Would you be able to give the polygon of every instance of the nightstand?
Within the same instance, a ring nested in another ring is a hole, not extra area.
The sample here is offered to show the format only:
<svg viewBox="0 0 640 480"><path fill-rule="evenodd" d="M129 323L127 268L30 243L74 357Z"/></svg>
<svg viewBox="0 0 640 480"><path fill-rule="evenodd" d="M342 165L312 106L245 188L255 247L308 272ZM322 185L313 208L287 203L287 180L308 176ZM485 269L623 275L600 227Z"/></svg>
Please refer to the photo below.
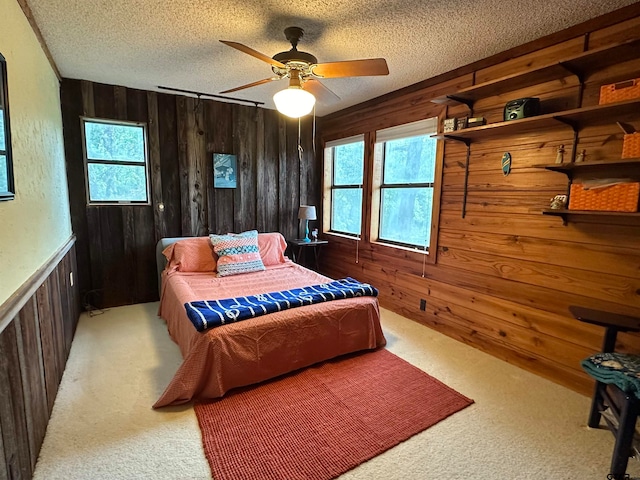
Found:
<svg viewBox="0 0 640 480"><path fill-rule="evenodd" d="M320 250L322 246L328 244L329 242L325 240L321 240L306 242L302 239L288 239L287 242L291 251L293 261L301 265L309 267L309 263L306 252L310 249L313 249L313 258L315 270L318 270L319 266L319 260Z"/></svg>

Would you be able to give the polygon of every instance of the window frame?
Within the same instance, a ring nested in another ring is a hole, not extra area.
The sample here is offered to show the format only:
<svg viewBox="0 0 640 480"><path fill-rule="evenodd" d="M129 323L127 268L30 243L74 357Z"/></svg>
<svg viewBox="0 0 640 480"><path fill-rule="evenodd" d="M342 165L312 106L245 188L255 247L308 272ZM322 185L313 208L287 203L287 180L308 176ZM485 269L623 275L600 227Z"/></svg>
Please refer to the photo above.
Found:
<svg viewBox="0 0 640 480"><path fill-rule="evenodd" d="M355 239L361 239L364 230L363 226L365 207L365 193L364 184L365 180L366 146L364 133L352 136L326 142L324 150L325 195L323 201L323 232ZM333 229L333 217L334 191L342 189L356 189L360 189L361 195L360 224L360 232L356 234L348 232ZM362 182L358 184L335 185L335 148L340 146L363 142Z"/></svg>
<svg viewBox="0 0 640 480"><path fill-rule="evenodd" d="M5 58L0 52L0 110L4 110L4 134L5 150L0 150L0 154L4 154L6 161L7 191L0 191L0 201L5 201L14 200L16 192L15 188L13 164L13 159L11 142L10 121L8 90L8 78Z"/></svg>
<svg viewBox="0 0 640 480"><path fill-rule="evenodd" d="M148 128L146 123L133 121L107 119L101 118L80 116L80 125L82 140L84 175L86 198L86 205L95 207L112 205L127 206L137 205L138 206L149 206L152 204L150 184L150 171L148 145ZM131 161L95 159L88 159L87 150L85 123L94 123L115 125L140 127L143 131L144 153L144 164L136 161ZM90 196L89 173L89 164L117 165L124 166L140 166L144 165L145 173L145 185L146 201L126 200L91 200Z"/></svg>
<svg viewBox="0 0 640 480"><path fill-rule="evenodd" d="M373 146L373 162L371 216L370 234L371 242L390 247L408 250L429 256L435 260L435 255L429 255L437 249L437 233L439 222L439 210L441 191L442 166L443 148L441 139L436 141L433 182L409 183L398 184L394 183L384 183L384 168L386 152L386 143L389 141L425 135L430 136L437 134L442 114L425 119L395 126L376 131ZM383 200L383 191L390 188L432 188L431 222L429 226L430 232L428 245L417 245L380 238L380 228L382 224Z"/></svg>

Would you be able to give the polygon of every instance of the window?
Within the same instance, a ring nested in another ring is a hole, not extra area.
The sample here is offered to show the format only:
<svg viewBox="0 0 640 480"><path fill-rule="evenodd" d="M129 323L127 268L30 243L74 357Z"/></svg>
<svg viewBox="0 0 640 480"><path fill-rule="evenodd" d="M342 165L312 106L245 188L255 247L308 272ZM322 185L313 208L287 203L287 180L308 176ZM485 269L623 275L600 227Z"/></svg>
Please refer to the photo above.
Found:
<svg viewBox="0 0 640 480"><path fill-rule="evenodd" d="M380 242L428 250L430 239L435 176L437 140L429 137L437 131L437 117L425 120L382 130L376 132L376 142L374 152L374 191L372 219L372 238L376 238Z"/></svg>
<svg viewBox="0 0 640 480"><path fill-rule="evenodd" d="M330 202L325 201L325 210L330 212L329 225L330 231L359 237L361 233L362 215L364 156L364 137L361 135L327 143L325 150L325 185L330 185Z"/></svg>
<svg viewBox="0 0 640 480"><path fill-rule="evenodd" d="M97 119L81 118L82 127L88 204L149 204L148 167L146 141L146 125L139 123L103 120Z"/></svg>
<svg viewBox="0 0 640 480"><path fill-rule="evenodd" d="M6 63L4 58L0 53L0 200L13 200L15 196L12 162L10 133L9 112L7 84L7 78Z"/></svg>

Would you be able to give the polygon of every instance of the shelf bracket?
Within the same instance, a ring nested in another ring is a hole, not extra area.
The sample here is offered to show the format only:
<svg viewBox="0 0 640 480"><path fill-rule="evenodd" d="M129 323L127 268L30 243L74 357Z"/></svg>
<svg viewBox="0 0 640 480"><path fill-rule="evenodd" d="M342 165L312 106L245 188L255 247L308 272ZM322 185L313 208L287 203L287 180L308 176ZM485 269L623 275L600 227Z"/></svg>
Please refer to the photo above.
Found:
<svg viewBox="0 0 640 480"><path fill-rule="evenodd" d="M466 215L466 208L468 192L468 178L469 174L470 152L470 143L467 138L466 145L466 152L465 173L464 182L463 199L461 216L464 219Z"/></svg>
<svg viewBox="0 0 640 480"><path fill-rule="evenodd" d="M473 112L473 108L474 102L472 99L468 99L463 97L461 97L454 95L447 95L447 98L456 102L463 104L467 106L471 112Z"/></svg>

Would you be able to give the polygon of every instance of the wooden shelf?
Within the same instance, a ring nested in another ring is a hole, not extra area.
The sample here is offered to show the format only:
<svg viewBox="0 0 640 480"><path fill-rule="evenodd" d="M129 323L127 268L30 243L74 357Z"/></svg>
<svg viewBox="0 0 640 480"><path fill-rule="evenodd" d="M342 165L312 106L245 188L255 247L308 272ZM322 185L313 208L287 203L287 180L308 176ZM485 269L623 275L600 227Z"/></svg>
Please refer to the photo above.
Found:
<svg viewBox="0 0 640 480"><path fill-rule="evenodd" d="M456 140L468 143L479 140L494 138L500 136L531 133L547 128L557 127L560 122L577 131L587 126L608 124L618 121L626 121L637 116L640 109L640 98L634 100L574 109L510 121L494 123L482 126L469 128L432 136L431 138Z"/></svg>
<svg viewBox="0 0 640 480"><path fill-rule="evenodd" d="M606 219L611 221L610 223L634 225L640 225L640 213L636 212L595 211L572 210L564 209L546 209L542 210L543 215L557 216L561 217L565 226L569 220L576 221L587 218L593 218L599 220Z"/></svg>
<svg viewBox="0 0 640 480"><path fill-rule="evenodd" d="M607 167L615 168L636 165L640 166L640 158L634 158L630 159L621 159L613 161L593 161L574 163L551 164L539 165L534 165L533 168L542 168L553 171L565 173L577 170L588 169L599 169Z"/></svg>
<svg viewBox="0 0 640 480"><path fill-rule="evenodd" d="M433 103L453 105L458 104L466 104L471 108L476 101L480 99L554 80L572 75L576 75L582 83L592 74L609 66L629 60L637 58L640 47L640 39L636 39L592 50L519 73L510 75L486 82L462 89L457 92L432 99Z"/></svg>

